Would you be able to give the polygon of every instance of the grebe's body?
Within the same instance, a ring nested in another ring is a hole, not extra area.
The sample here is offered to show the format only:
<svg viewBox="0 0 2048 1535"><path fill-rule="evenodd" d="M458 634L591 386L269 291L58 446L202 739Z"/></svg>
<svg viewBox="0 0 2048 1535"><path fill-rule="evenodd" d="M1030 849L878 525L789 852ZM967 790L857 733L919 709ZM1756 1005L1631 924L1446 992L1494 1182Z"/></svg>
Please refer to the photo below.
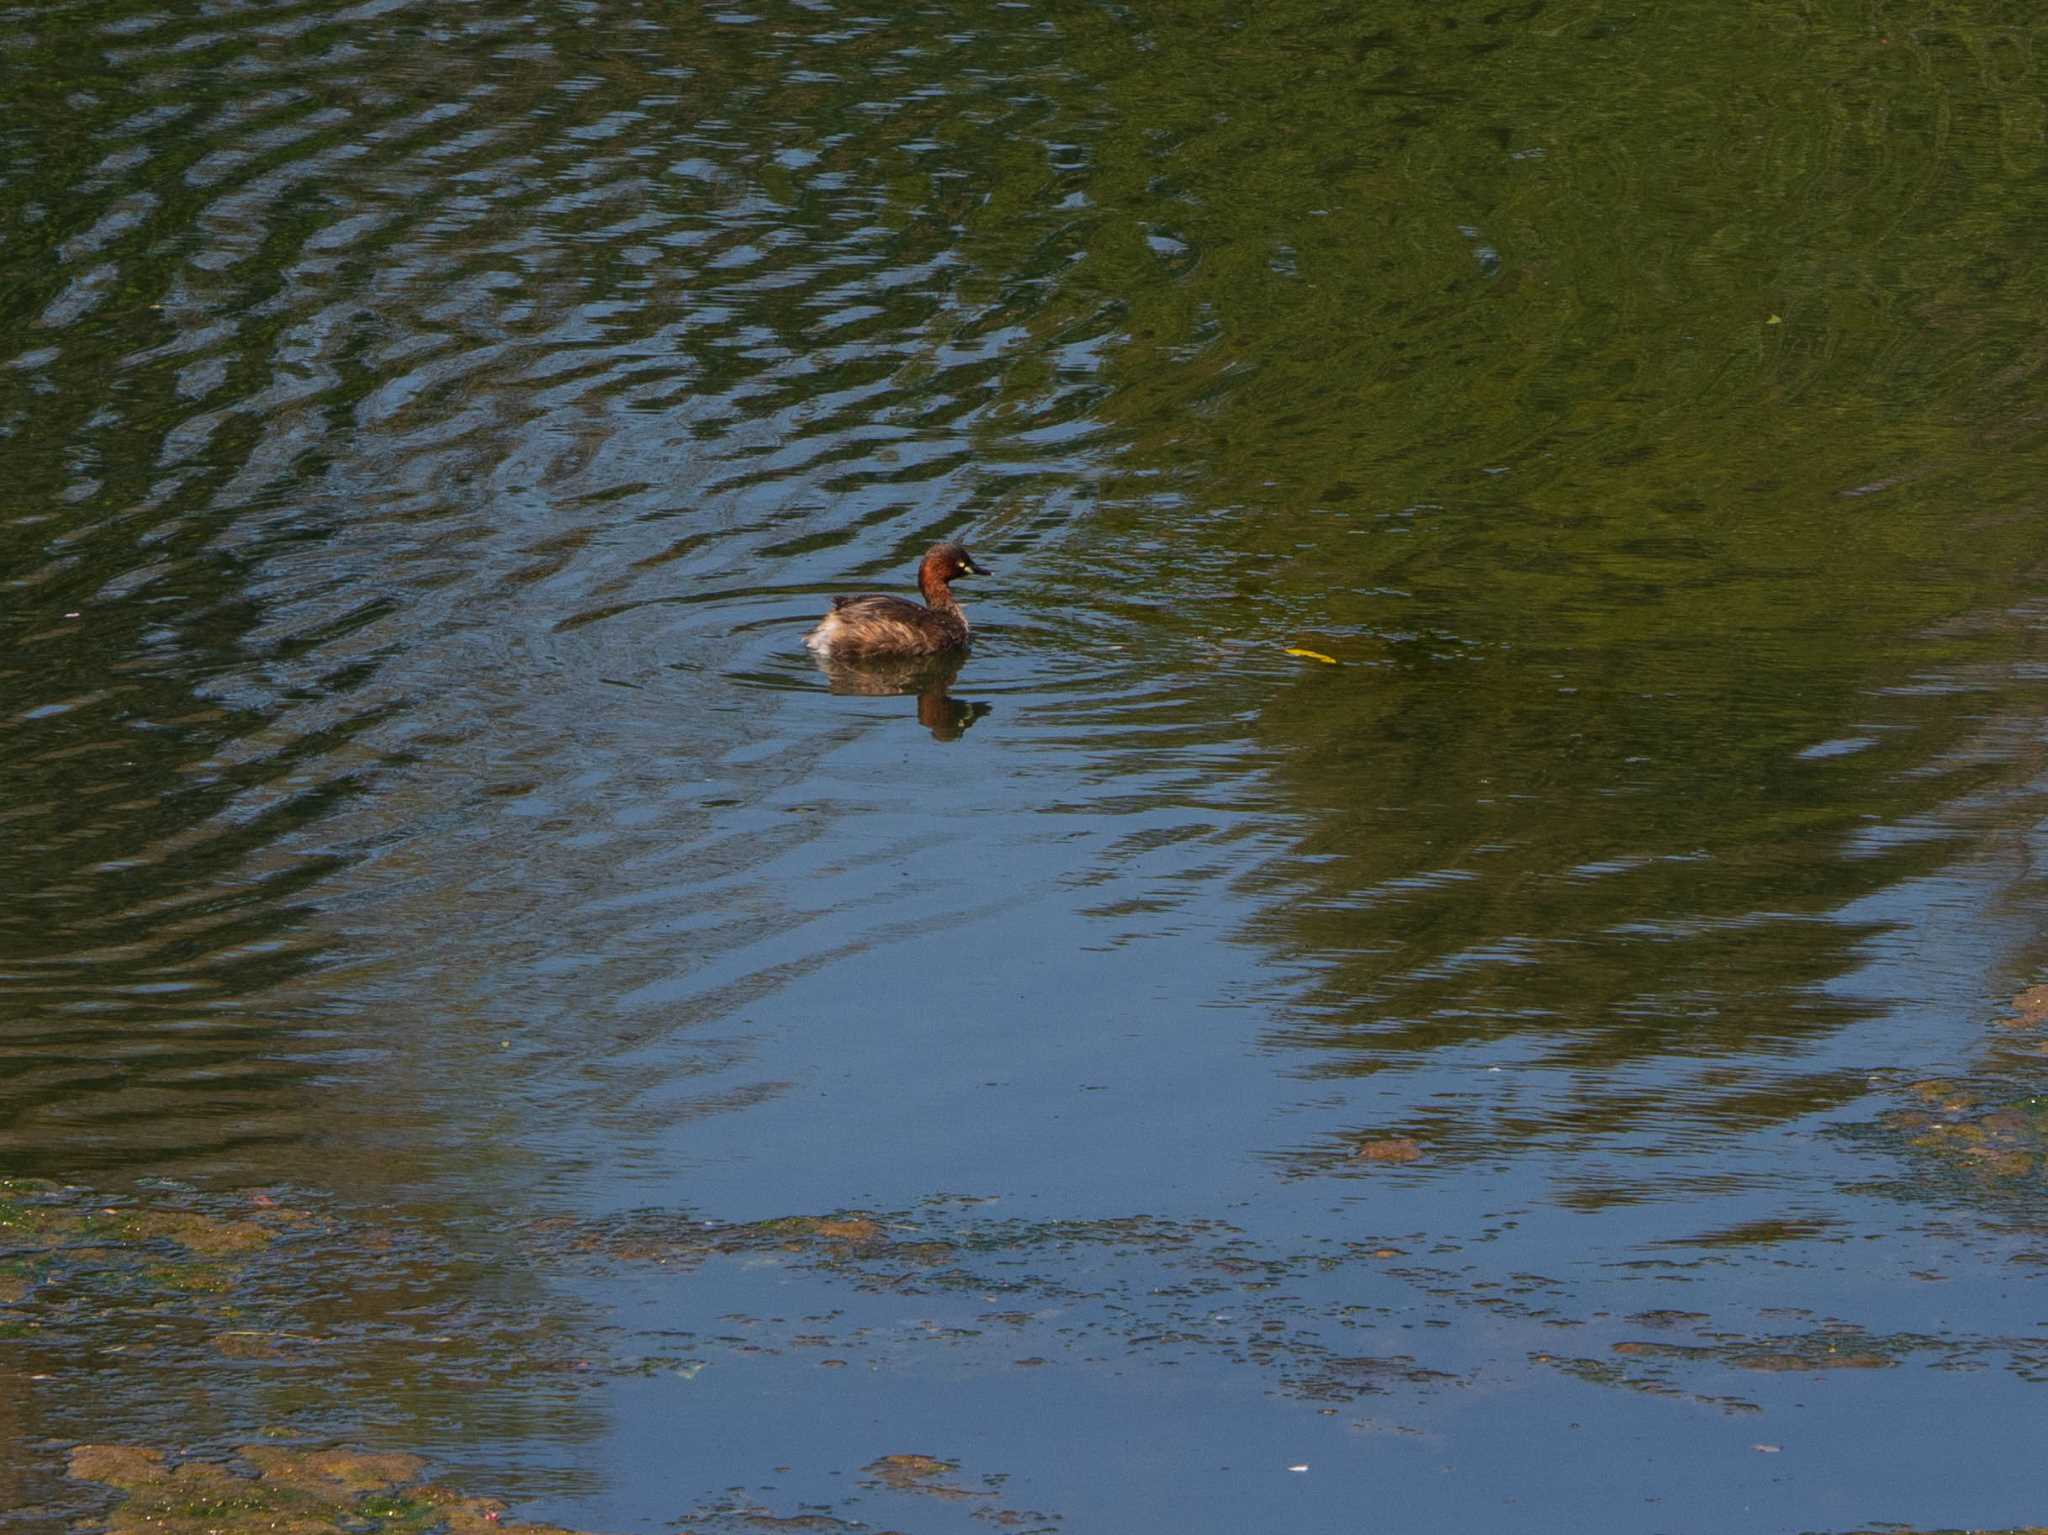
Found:
<svg viewBox="0 0 2048 1535"><path fill-rule="evenodd" d="M951 581L967 575L985 575L990 572L976 564L963 545L947 542L932 547L919 564L918 583L925 605L888 595L841 596L833 599L832 611L804 638L806 646L821 657L844 659L929 656L966 648L970 638L969 622L950 589Z"/></svg>

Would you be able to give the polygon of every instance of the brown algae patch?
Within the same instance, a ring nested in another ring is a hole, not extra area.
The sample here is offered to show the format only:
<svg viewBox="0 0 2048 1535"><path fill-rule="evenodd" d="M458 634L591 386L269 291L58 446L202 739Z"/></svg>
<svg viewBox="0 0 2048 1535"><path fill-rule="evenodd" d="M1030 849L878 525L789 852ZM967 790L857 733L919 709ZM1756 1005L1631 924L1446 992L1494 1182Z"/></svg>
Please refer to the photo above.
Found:
<svg viewBox="0 0 2048 1535"><path fill-rule="evenodd" d="M1651 1249L1701 1249L1762 1248L1785 1243L1808 1241L1828 1235L1837 1224L1828 1217L1761 1217L1689 1236L1649 1244Z"/></svg>
<svg viewBox="0 0 2048 1535"><path fill-rule="evenodd" d="M502 1529L503 1502L465 1497L446 1487L419 1481L425 1463L418 1456L334 1448L310 1450L258 1445L241 1447L236 1463L191 1458L173 1464L161 1450L131 1445L82 1445L71 1451L68 1469L73 1478L111 1488L122 1496L100 1526L109 1535L331 1535L372 1526L382 1535L422 1535L431 1530L451 1535L489 1535ZM521 1525L530 1535L573 1535L554 1526Z"/></svg>
<svg viewBox="0 0 2048 1535"><path fill-rule="evenodd" d="M2048 984L2037 984L2023 990L2011 1001L2012 1015L1998 1021L2002 1026L2011 1029L2039 1028L2048 1025Z"/></svg>
<svg viewBox="0 0 2048 1535"><path fill-rule="evenodd" d="M958 1463L918 1453L897 1453L881 1457L862 1468L874 1481L868 1485L878 1485L897 1492L913 1492L948 1499L975 1498L989 1495L946 1483L939 1479L959 1470Z"/></svg>
<svg viewBox="0 0 2048 1535"><path fill-rule="evenodd" d="M1851 1326L1831 1325L1803 1333L1762 1337L1739 1337L1716 1332L1697 1342L1683 1343L1660 1339L1627 1339L1614 1342L1606 1359L1538 1354L1531 1359L1584 1381L1659 1396L1682 1397L1733 1412L1755 1412L1756 1406L1738 1397L1708 1395L1683 1389L1672 1377L1674 1368L1696 1369L1703 1366L1771 1374L1890 1369L1915 1355L1932 1354L1938 1364L1954 1357L1957 1351L1937 1339L1916 1335L1877 1336Z"/></svg>
<svg viewBox="0 0 2048 1535"><path fill-rule="evenodd" d="M1368 1395L1384 1395L1403 1386L1424 1388L1458 1383L1459 1378L1451 1373L1422 1366L1409 1355L1381 1357L1365 1356L1332 1357L1321 1360L1309 1377L1298 1384L1299 1395L1311 1400L1349 1402Z"/></svg>
<svg viewBox="0 0 2048 1535"><path fill-rule="evenodd" d="M227 1358L274 1360L286 1357L286 1343L301 1341L279 1334L248 1330L234 1330L215 1334L211 1341L216 1352Z"/></svg>
<svg viewBox="0 0 2048 1535"><path fill-rule="evenodd" d="M1897 1361L1881 1354L1860 1352L1846 1353L1835 1350L1823 1353L1804 1351L1783 1352L1763 1351L1737 1357L1730 1362L1741 1368L1761 1372L1800 1373L1829 1369L1890 1369Z"/></svg>
<svg viewBox="0 0 2048 1535"><path fill-rule="evenodd" d="M829 1265L882 1259L922 1266L947 1261L955 1250L944 1241L898 1240L880 1217L868 1212L854 1211L822 1216L788 1216L734 1224L698 1222L648 1211L604 1230L576 1229L564 1222L559 1229L572 1229L569 1250L629 1262L650 1262L692 1267L710 1258L780 1251Z"/></svg>
<svg viewBox="0 0 2048 1535"><path fill-rule="evenodd" d="M152 1210L127 1211L109 1209L86 1219L86 1232L122 1244L167 1241L197 1256L216 1258L250 1254L268 1246L278 1233L254 1221L221 1218L188 1211Z"/></svg>
<svg viewBox="0 0 2048 1535"><path fill-rule="evenodd" d="M305 1451L274 1445L244 1446L240 1456L258 1469L263 1481L321 1498L343 1499L417 1480L426 1463L418 1456L397 1452L370 1453L336 1449Z"/></svg>
<svg viewBox="0 0 2048 1535"><path fill-rule="evenodd" d="M723 1502L696 1509L686 1516L678 1535L723 1535L727 1532L746 1532L751 1535L832 1535L866 1535L871 1526L822 1514L776 1515L767 1506L750 1502Z"/></svg>
<svg viewBox="0 0 2048 1535"><path fill-rule="evenodd" d="M690 1370L797 1351L823 1355L820 1368L843 1368L857 1356L902 1369L906 1347L971 1349L1006 1367L1041 1368L1064 1359L1093 1359L1105 1347L1168 1363L1205 1357L1276 1375L1280 1391L1322 1403L1441 1388L1459 1378L1406 1357L1382 1362L1372 1344L1380 1327L1402 1320L1413 1280L1373 1263L1368 1295L1338 1276L1365 1266L1366 1249L1350 1242L1292 1255L1268 1252L1227 1221L1139 1216L1050 1221L991 1218L980 1201L940 1195L912 1210L839 1212L724 1224L652 1208L591 1223L560 1222L550 1229L568 1253L601 1263L658 1264L686 1274L722 1260L764 1260L918 1306L913 1325L878 1326L820 1309L793 1319L728 1312L720 1329L676 1338L695 1353L689 1360L666 1351L642 1360L643 1373ZM1519 1313L1532 1309L1519 1284L1482 1302Z"/></svg>
<svg viewBox="0 0 2048 1535"><path fill-rule="evenodd" d="M830 1240L866 1245L884 1240L883 1227L874 1219L863 1214L841 1218L801 1219L797 1224L808 1228L809 1233Z"/></svg>
<svg viewBox="0 0 2048 1535"><path fill-rule="evenodd" d="M861 1467L856 1485L866 1494L928 1498L956 1504L973 1504L966 1517L1001 1530L1051 1535L1064 1523L1059 1515L1002 1505L1003 1487L1008 1478L1000 1473L981 1476L979 1486L962 1485L960 1462L920 1452L899 1452L881 1456ZM752 1498L736 1498L701 1506L681 1516L679 1535L739 1535L743 1532L780 1535L790 1532L815 1532L819 1535L849 1535L880 1530L883 1535L898 1527L835 1517L812 1504L802 1513L780 1514Z"/></svg>
<svg viewBox="0 0 2048 1535"><path fill-rule="evenodd" d="M911 1278L942 1287L1006 1290L1037 1288L1035 1282L997 1277L987 1265L1008 1265L1033 1256L1064 1260L1086 1251L1201 1261L1211 1269L1256 1279L1276 1264L1253 1256L1238 1229L1220 1221L1171 1222L1143 1216L1048 1222L958 1220L942 1214L839 1212L822 1216L787 1216L742 1223L705 1222L672 1212L644 1211L602 1224L558 1223L571 1253L630 1263L653 1262L691 1268L713 1258L785 1254L798 1266L858 1274L876 1287L895 1288Z"/></svg>
<svg viewBox="0 0 2048 1535"><path fill-rule="evenodd" d="M1965 1176L1978 1191L2001 1194L2024 1188L2029 1198L2040 1180L2048 1177L2048 1096L2034 1090L2041 1086L2043 1059L2048 1055L2048 983L2023 988L2010 1002L2010 1013L1998 1019L1983 1072L1966 1082L1940 1076L1893 1084L1892 1089L1904 1102L1876 1118L1876 1132L1904 1144L1930 1172Z"/></svg>
<svg viewBox="0 0 2048 1535"><path fill-rule="evenodd" d="M2037 1095L2001 1099L1942 1079L1911 1084L1905 1089L1916 1105L1892 1109L1877 1120L1881 1130L1904 1141L1906 1147L1945 1171L1967 1175L1972 1181L1997 1185L2036 1179L2048 1173L2048 1097Z"/></svg>

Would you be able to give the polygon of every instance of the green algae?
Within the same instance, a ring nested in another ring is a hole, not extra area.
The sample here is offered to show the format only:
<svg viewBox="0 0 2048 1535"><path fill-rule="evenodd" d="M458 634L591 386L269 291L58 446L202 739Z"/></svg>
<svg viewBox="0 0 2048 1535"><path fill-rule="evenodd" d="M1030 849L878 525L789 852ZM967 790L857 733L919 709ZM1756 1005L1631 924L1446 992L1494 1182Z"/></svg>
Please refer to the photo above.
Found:
<svg viewBox="0 0 2048 1535"><path fill-rule="evenodd" d="M0 1271L0 1301L19 1300L53 1276L75 1284L94 1274L104 1283L111 1275L143 1288L217 1291L232 1284L242 1261L252 1258L305 1218L298 1212L271 1207L248 1216L137 1198L122 1204L100 1204L90 1192L24 1180L0 1180L0 1241L9 1258Z"/></svg>
<svg viewBox="0 0 2048 1535"><path fill-rule="evenodd" d="M132 1443L92 1446L74 1468L82 1479L126 1488L130 1527L175 1535L188 1528L333 1531L338 1517L364 1535L370 1519L389 1531L496 1526L447 1490L409 1486L407 1465L307 1457L304 1450L252 1447L230 1462L216 1456L238 1438L330 1439L376 1423L381 1442L407 1449L511 1391L557 1431L580 1430L589 1409L565 1376L574 1356L589 1350L570 1317L537 1305L480 1302L475 1292L476 1258L426 1222L290 1208L266 1192L217 1194L177 1184L146 1184L115 1197L88 1188L0 1183L8 1223L0 1231L0 1340L49 1412L71 1427L34 1461L36 1478L61 1481L64 1439L88 1436ZM211 1380L216 1388L187 1415L163 1386L167 1378ZM174 1445L204 1432L205 1456L181 1458L137 1446ZM345 1480L350 1465L377 1484Z"/></svg>

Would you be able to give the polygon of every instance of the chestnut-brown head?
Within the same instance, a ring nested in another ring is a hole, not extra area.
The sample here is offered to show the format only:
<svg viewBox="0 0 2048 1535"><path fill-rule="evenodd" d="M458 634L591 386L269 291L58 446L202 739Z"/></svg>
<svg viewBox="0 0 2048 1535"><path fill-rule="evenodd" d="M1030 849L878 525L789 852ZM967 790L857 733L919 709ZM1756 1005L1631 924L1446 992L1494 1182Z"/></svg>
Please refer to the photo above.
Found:
<svg viewBox="0 0 2048 1535"><path fill-rule="evenodd" d="M938 594L946 593L951 581L970 575L980 576L991 573L975 562L964 545L954 542L944 542L934 546L924 555L919 568L919 587L929 601L935 600Z"/></svg>

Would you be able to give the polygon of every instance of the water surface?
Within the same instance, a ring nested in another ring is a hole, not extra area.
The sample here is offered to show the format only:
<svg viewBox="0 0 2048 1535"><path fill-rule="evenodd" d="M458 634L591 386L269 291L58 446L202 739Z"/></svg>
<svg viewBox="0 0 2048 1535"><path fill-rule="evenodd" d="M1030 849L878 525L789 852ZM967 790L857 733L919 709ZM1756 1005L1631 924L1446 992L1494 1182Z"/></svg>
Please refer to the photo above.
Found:
<svg viewBox="0 0 2048 1535"><path fill-rule="evenodd" d="M2011 1005L2048 962L2037 901L2043 659L2042 196L2048 156L2035 24L1986 5L1912 18L1823 5L1653 17L1586 3L1490 7L755 6L92 2L0 10L1 573L0 1173L71 1186L64 1200L269 1219L263 1253L172 1300L63 1268L0 1298L0 1487L26 1529L96 1506L61 1468L81 1439L220 1453L268 1429L430 1455L437 1475L581 1529L747 1528L800 1515L902 1529L1351 1527L1360 1506L1433 1528L1805 1529L2038 1522L2045 1006ZM924 546L961 535L995 574L966 593L978 643L956 676L853 682L820 675L798 641L832 592L905 588Z"/></svg>

